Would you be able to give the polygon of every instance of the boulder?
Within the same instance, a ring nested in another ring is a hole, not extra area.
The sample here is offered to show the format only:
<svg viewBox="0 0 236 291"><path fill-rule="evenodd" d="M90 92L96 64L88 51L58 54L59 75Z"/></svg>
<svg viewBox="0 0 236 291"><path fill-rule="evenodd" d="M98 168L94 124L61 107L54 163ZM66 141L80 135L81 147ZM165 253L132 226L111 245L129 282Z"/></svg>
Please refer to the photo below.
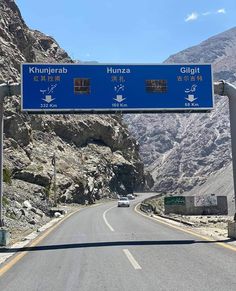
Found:
<svg viewBox="0 0 236 291"><path fill-rule="evenodd" d="M29 210L33 207L32 206L30 202L26 200L26 201L23 202L23 208L25 208Z"/></svg>

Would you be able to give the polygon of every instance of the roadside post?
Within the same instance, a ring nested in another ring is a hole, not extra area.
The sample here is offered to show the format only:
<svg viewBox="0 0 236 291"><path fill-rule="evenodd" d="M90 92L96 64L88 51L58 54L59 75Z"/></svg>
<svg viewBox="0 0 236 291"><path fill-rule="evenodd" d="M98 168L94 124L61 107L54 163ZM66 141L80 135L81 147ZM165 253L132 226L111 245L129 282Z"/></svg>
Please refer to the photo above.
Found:
<svg viewBox="0 0 236 291"><path fill-rule="evenodd" d="M52 164L54 168L54 179L53 183L54 197L54 206L57 206L57 196L56 181L56 173L57 175L56 168L56 155L55 152L52 158Z"/></svg>
<svg viewBox="0 0 236 291"><path fill-rule="evenodd" d="M3 222L2 213L3 191L3 121L3 103L4 97L6 92L5 87L1 86L0 89L0 227L3 227L4 223Z"/></svg>
<svg viewBox="0 0 236 291"><path fill-rule="evenodd" d="M4 119L4 110L3 105L4 101L4 97L9 96L16 95L20 95L20 84L16 83L9 84L3 83L4 84L0 84L0 246L4 246L8 244L9 242L9 235L8 230L4 229L3 208L3 139Z"/></svg>
<svg viewBox="0 0 236 291"><path fill-rule="evenodd" d="M215 82L214 85L214 93L219 95L222 96L227 96L229 100L229 106L230 122L231 138L232 158L233 172L234 188L235 210L234 218L234 222L229 222L228 225L228 237L232 238L236 238L236 87L233 85L229 83L222 80L223 81Z"/></svg>

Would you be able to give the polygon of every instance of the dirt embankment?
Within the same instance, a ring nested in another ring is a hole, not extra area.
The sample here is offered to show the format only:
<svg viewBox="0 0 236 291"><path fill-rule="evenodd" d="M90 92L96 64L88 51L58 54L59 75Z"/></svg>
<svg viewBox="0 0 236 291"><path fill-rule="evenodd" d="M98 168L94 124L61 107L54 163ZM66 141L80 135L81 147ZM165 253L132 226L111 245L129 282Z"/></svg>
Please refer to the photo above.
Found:
<svg viewBox="0 0 236 291"><path fill-rule="evenodd" d="M150 199L146 199L141 205L141 210L154 216L156 215L175 221L182 223L187 226L191 227L198 232L204 235L206 235L216 239L223 239L228 237L228 222L233 222L233 216L217 215L201 215L197 216L193 215L184 215L172 214L164 215L164 196L159 196Z"/></svg>

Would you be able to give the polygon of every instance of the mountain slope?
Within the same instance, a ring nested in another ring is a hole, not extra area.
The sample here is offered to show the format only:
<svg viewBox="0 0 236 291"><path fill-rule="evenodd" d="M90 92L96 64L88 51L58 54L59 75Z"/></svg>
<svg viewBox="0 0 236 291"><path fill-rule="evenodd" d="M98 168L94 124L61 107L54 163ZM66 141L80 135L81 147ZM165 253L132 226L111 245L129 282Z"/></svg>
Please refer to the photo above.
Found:
<svg viewBox="0 0 236 291"><path fill-rule="evenodd" d="M214 173L231 164L230 124L229 123L228 102L227 97L216 97L216 107L211 113L171 114L149 114L131 115L124 117L130 129L134 136L139 141L141 153L147 168L151 173L155 181L154 189L159 192L180 194L190 190L195 186L203 184ZM232 83L236 81L236 28L232 28L203 42L199 45L190 48L169 57L164 63L213 63L214 80L224 79ZM230 199L232 200L232 191Z"/></svg>
<svg viewBox="0 0 236 291"><path fill-rule="evenodd" d="M236 38L236 27L235 27L224 32L210 38L198 45L187 49L169 57L164 63L209 63L213 64L214 76L215 80L224 79L232 83L236 82L236 52L235 48Z"/></svg>

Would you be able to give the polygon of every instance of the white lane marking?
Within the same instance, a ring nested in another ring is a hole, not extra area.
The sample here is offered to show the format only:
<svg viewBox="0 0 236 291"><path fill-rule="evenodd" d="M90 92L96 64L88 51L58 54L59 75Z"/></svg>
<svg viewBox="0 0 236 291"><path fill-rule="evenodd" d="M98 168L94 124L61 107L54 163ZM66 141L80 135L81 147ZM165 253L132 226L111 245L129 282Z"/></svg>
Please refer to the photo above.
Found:
<svg viewBox="0 0 236 291"><path fill-rule="evenodd" d="M103 218L106 224L111 231L114 232L114 229L113 228L109 223L106 218L106 213L112 209L116 207L117 206L114 206L106 210L103 214Z"/></svg>
<svg viewBox="0 0 236 291"><path fill-rule="evenodd" d="M128 249L123 249L123 251L130 262L134 268L134 269L139 270L137 269L142 269L138 262L137 262L133 256Z"/></svg>

